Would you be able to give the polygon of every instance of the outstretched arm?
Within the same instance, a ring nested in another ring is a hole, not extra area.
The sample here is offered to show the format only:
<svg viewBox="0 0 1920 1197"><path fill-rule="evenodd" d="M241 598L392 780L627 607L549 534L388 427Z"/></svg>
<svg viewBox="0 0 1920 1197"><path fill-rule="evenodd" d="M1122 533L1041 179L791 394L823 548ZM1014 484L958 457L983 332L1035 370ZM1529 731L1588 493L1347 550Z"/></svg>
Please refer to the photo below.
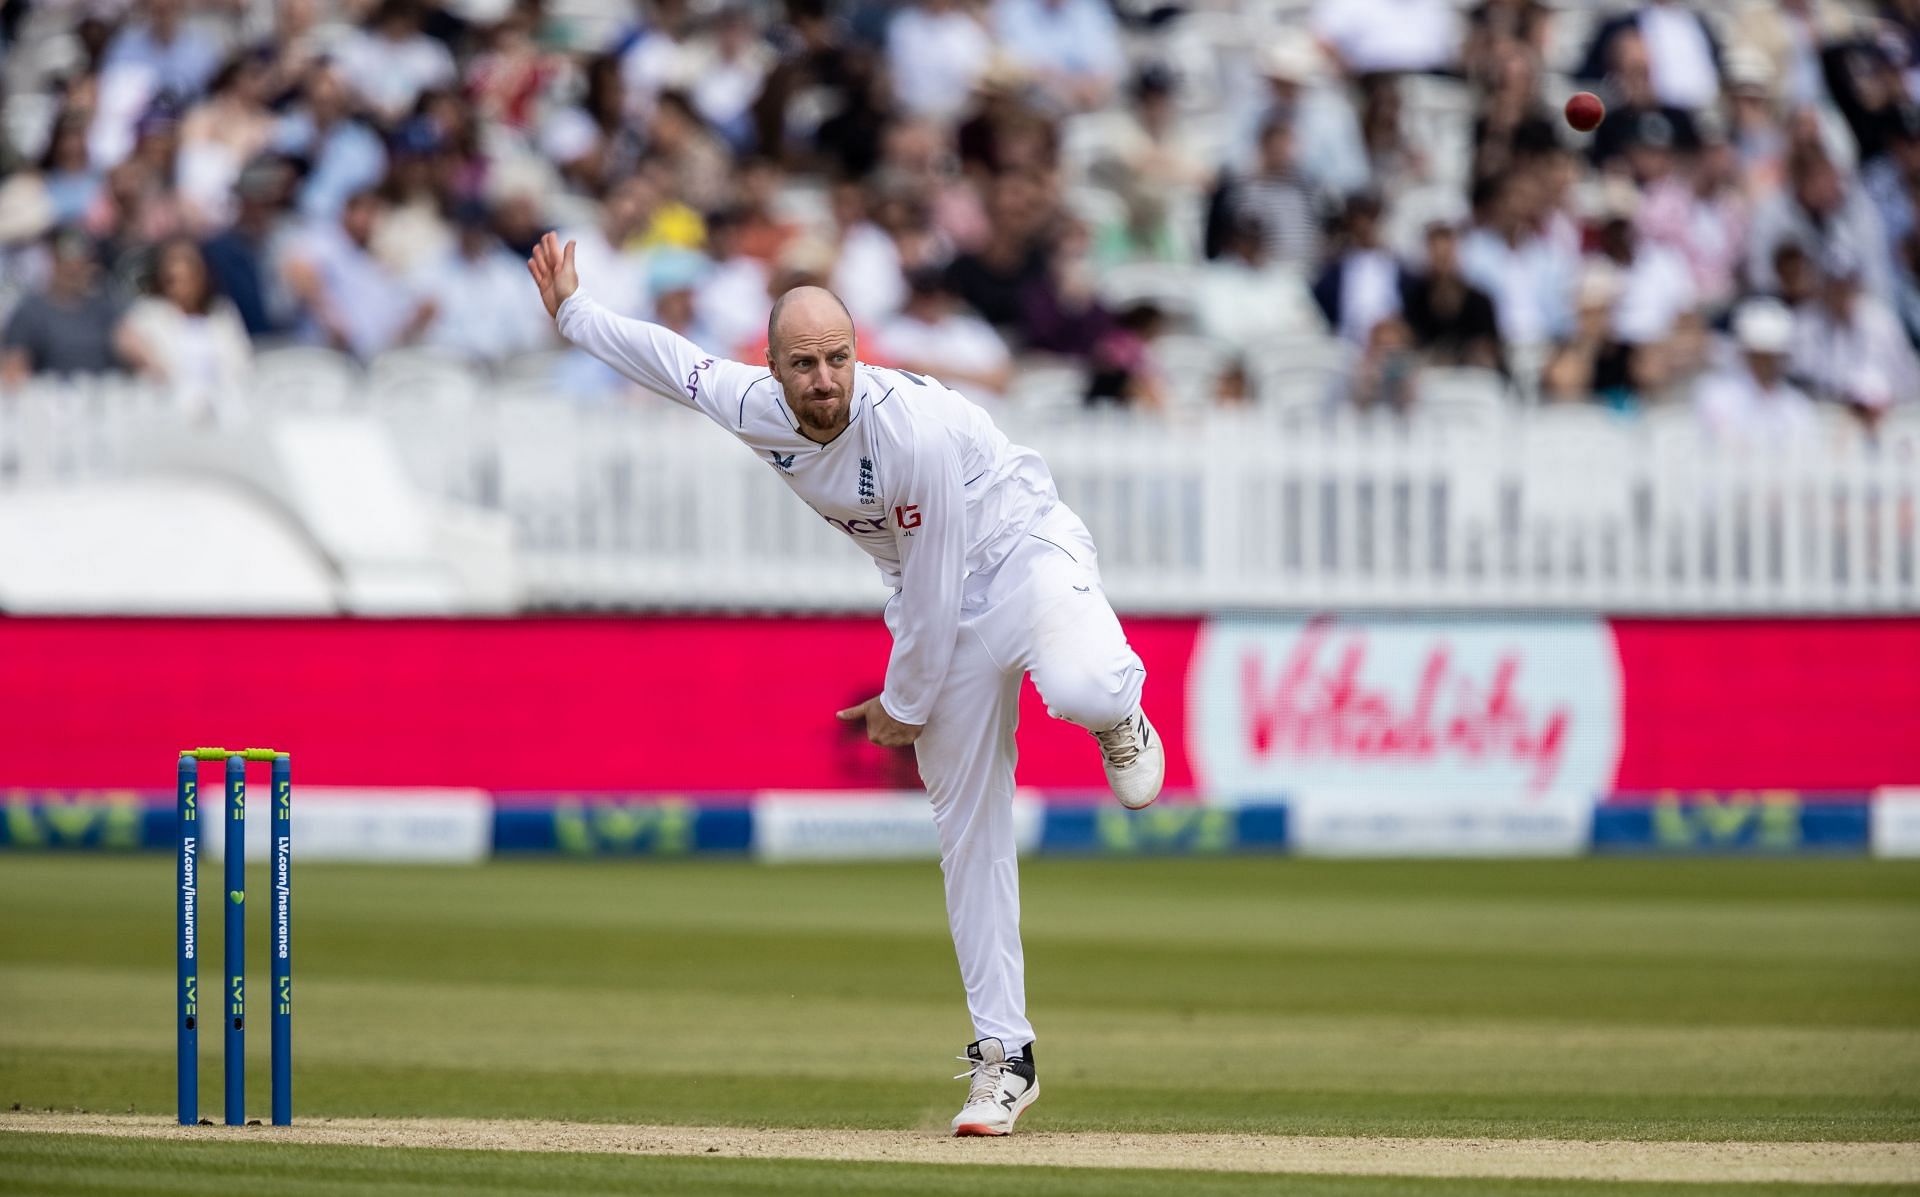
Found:
<svg viewBox="0 0 1920 1197"><path fill-rule="evenodd" d="M759 375L741 365L705 352L667 327L618 315L593 300L581 287L575 264L575 243L567 242L563 248L556 235L548 232L535 247L527 265L543 301L563 337L638 384L686 406L697 408L724 426L737 431L736 413L742 389Z"/></svg>

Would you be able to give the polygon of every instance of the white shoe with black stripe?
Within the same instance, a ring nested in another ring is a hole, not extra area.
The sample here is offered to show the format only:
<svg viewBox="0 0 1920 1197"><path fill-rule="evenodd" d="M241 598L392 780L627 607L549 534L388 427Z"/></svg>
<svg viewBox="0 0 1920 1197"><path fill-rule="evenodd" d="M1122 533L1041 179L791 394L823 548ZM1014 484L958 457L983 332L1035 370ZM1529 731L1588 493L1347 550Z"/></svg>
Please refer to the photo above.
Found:
<svg viewBox="0 0 1920 1197"><path fill-rule="evenodd" d="M1038 1098L1038 1087L1031 1042L1010 1058L998 1038L986 1038L968 1046L966 1055L959 1058L972 1066L954 1079L969 1078L971 1082L965 1105L951 1123L955 1137L983 1136L1003 1136L1010 1133L1018 1116Z"/></svg>
<svg viewBox="0 0 1920 1197"><path fill-rule="evenodd" d="M1117 800L1128 809L1141 809L1151 804L1159 795L1165 775L1165 754L1157 733L1141 709L1137 708L1126 720L1112 728L1094 733L1101 747L1107 780Z"/></svg>

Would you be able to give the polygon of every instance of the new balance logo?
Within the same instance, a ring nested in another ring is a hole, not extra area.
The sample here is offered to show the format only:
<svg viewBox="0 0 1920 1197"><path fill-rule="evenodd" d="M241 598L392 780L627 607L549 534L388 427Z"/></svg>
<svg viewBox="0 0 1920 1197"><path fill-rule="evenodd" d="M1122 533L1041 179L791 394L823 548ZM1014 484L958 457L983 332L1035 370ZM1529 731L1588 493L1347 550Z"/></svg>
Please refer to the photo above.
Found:
<svg viewBox="0 0 1920 1197"><path fill-rule="evenodd" d="M791 472L791 468L798 454L788 454L783 456L776 451L769 451L772 464L784 472Z"/></svg>
<svg viewBox="0 0 1920 1197"><path fill-rule="evenodd" d="M1000 1098L998 1103L1011 1110L1013 1106L1020 1098L1022 1092L1008 1092Z"/></svg>

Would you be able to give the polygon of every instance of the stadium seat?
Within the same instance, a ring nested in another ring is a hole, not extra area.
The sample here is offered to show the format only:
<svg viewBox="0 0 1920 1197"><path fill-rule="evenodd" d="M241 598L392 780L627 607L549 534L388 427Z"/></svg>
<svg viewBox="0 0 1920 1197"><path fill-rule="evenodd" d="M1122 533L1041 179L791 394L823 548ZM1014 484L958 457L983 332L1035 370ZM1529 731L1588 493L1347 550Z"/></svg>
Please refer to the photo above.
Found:
<svg viewBox="0 0 1920 1197"><path fill-rule="evenodd" d="M264 409L304 412L338 411L359 405L363 398L363 381L358 365L346 356L329 349L307 346L288 346L257 351L254 355L251 383L248 394L250 403Z"/></svg>
<svg viewBox="0 0 1920 1197"><path fill-rule="evenodd" d="M1507 412L1506 381L1496 371L1473 367L1428 368L1419 374L1417 407L1421 420L1441 429L1490 432L1500 427Z"/></svg>

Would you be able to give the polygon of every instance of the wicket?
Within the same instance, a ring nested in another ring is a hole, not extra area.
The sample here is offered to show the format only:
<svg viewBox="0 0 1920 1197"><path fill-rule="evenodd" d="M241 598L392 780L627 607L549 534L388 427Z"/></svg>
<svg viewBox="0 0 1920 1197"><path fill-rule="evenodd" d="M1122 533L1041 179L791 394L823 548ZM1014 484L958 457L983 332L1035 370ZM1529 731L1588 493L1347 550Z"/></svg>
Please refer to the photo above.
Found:
<svg viewBox="0 0 1920 1197"><path fill-rule="evenodd" d="M269 850L270 877L271 1043L272 1124L292 1124L291 1046L290 801L291 779L290 754L272 749L229 750L205 747L181 751L177 766L178 875L177 1090L178 1121L183 1125L198 1125L198 872L199 868L198 771L200 762L225 759L224 847L225 973L220 1000L225 1005L225 1124L235 1126L245 1124L245 816L246 764L251 761L270 762L273 792Z"/></svg>

